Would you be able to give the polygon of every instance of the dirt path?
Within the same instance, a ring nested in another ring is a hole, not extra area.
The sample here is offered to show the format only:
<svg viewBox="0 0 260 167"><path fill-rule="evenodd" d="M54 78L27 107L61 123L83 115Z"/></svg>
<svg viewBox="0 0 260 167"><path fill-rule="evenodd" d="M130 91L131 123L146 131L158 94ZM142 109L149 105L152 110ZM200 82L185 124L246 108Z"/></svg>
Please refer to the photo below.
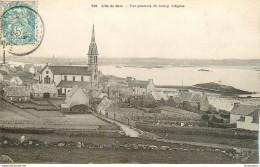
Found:
<svg viewBox="0 0 260 167"><path fill-rule="evenodd" d="M92 111L93 115L97 116L97 117L107 121L111 123L113 123L119 126L125 134L126 136L133 137L140 137L140 133L130 127L115 120L113 120L109 118L105 117L102 115Z"/></svg>

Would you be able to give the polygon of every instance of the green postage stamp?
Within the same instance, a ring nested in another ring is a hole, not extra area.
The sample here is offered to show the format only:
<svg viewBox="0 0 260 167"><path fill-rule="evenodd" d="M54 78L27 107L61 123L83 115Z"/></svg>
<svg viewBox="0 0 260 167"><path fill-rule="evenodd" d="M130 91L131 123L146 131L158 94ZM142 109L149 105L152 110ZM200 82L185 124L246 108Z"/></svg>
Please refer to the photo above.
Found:
<svg viewBox="0 0 260 167"><path fill-rule="evenodd" d="M2 1L0 2L1 8L1 44L24 45L34 45L36 42L35 34L36 14L35 9L36 11L36 2L34 1Z"/></svg>

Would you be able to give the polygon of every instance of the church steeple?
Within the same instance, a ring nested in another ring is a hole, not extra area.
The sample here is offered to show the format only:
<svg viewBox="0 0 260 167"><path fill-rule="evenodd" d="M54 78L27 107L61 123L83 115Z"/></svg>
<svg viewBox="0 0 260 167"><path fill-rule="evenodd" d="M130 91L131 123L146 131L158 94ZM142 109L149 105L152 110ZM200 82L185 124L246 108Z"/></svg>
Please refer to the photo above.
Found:
<svg viewBox="0 0 260 167"><path fill-rule="evenodd" d="M89 49L88 53L89 57L91 55L96 55L97 57L98 53L97 46L95 42L95 37L94 28L94 24L93 26L92 33L91 42L89 46Z"/></svg>
<svg viewBox="0 0 260 167"><path fill-rule="evenodd" d="M93 26L92 33L91 42L94 43L95 43L95 37L94 28L94 24Z"/></svg>
<svg viewBox="0 0 260 167"><path fill-rule="evenodd" d="M89 46L88 57L88 69L91 73L91 88L96 89L98 88L98 77L99 79L98 74L98 51L97 46L95 40L94 24L93 26L91 40L91 42Z"/></svg>

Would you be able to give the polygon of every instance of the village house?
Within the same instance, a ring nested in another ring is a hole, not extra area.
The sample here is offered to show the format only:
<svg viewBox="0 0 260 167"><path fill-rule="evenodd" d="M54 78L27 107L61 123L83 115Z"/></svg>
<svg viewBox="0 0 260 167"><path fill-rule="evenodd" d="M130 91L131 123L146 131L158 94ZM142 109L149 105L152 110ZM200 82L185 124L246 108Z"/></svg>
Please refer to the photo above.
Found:
<svg viewBox="0 0 260 167"><path fill-rule="evenodd" d="M258 109L256 110L242 118L240 118L237 122L237 128L242 129L244 129L252 131L259 131L259 123L260 113L260 109Z"/></svg>
<svg viewBox="0 0 260 167"><path fill-rule="evenodd" d="M32 98L54 98L58 97L58 92L56 86L53 84L42 84L36 83L38 84L32 84L32 95L31 93Z"/></svg>
<svg viewBox="0 0 260 167"><path fill-rule="evenodd" d="M170 98L168 100L167 105L174 107L182 107L183 106L183 102L180 97L176 97L170 96Z"/></svg>
<svg viewBox="0 0 260 167"><path fill-rule="evenodd" d="M80 86L76 85L67 93L65 102L69 107L73 107L74 105L78 105L82 104L87 106L88 108L89 106L89 97L88 95Z"/></svg>
<svg viewBox="0 0 260 167"><path fill-rule="evenodd" d="M13 71L17 72L18 71L23 71L23 67L21 65L19 66L14 66Z"/></svg>
<svg viewBox="0 0 260 167"><path fill-rule="evenodd" d="M99 76L100 72L98 70L98 53L97 46L95 41L94 26L93 27L92 35L91 40L91 42L89 46L88 57L88 66L62 66L48 65L48 64L40 71L39 76L39 83L44 84L50 84L54 83L57 86L59 95L65 95L71 90L74 85L79 85L84 86L84 87L95 91L99 89Z"/></svg>
<svg viewBox="0 0 260 167"><path fill-rule="evenodd" d="M230 124L236 124L238 120L242 119L240 118L245 118L245 116L247 116L253 112L260 108L260 106L245 105L243 104L238 103L234 103L234 106L232 110L231 109L230 118Z"/></svg>
<svg viewBox="0 0 260 167"><path fill-rule="evenodd" d="M30 72L30 73L34 74L41 71L41 66L36 66L32 64L25 64L24 67L24 71Z"/></svg>
<svg viewBox="0 0 260 167"><path fill-rule="evenodd" d="M6 64L0 64L0 71L3 71L7 73L7 74L11 74L12 73L12 69L11 69L10 65Z"/></svg>
<svg viewBox="0 0 260 167"><path fill-rule="evenodd" d="M25 102L30 100L30 91L29 87L23 86L8 86L3 89L4 93L3 91L3 99L12 101L17 102Z"/></svg>
<svg viewBox="0 0 260 167"><path fill-rule="evenodd" d="M151 92L155 90L155 84L153 83L153 79L149 79L148 81L144 81L136 80L131 77L127 77L127 81L129 89L130 88L132 88L134 96L135 95L142 95L151 94Z"/></svg>
<svg viewBox="0 0 260 167"><path fill-rule="evenodd" d="M104 98L99 104L97 107L97 112L103 115L108 116L108 112L114 112L120 109L119 108L116 104L117 103L115 103L111 100L110 100L105 97Z"/></svg>
<svg viewBox="0 0 260 167"><path fill-rule="evenodd" d="M13 86L22 85L23 83L20 77L18 76L13 76L10 80L9 82L11 86Z"/></svg>
<svg viewBox="0 0 260 167"><path fill-rule="evenodd" d="M183 105L183 106L185 109L190 111L194 109L198 110L199 108L199 106L197 102L193 101L185 101Z"/></svg>
<svg viewBox="0 0 260 167"><path fill-rule="evenodd" d="M208 111L210 106L209 103L208 97L207 97L206 93L203 92L203 94L200 100L200 110L203 111Z"/></svg>
<svg viewBox="0 0 260 167"><path fill-rule="evenodd" d="M187 102L191 100L192 94L192 93L187 91L183 91L179 93L179 96L183 102Z"/></svg>

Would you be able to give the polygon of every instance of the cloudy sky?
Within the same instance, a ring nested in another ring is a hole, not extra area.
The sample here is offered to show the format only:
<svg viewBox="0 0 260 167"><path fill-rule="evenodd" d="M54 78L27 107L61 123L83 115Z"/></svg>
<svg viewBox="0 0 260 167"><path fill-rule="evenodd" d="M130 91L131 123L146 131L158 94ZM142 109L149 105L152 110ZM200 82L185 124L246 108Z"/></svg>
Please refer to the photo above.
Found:
<svg viewBox="0 0 260 167"><path fill-rule="evenodd" d="M95 24L96 41L99 49L100 57L119 57L123 58L132 57L147 57L178 58L215 59L232 58L243 59L260 58L260 14L259 10L260 0L198 0L196 2L192 0L186 1L182 0L168 1L144 1L140 0L124 1L104 1L104 3L92 1L74 0L38 0L38 11L44 20L45 28L45 36L42 44L39 49L29 56L50 57L53 55L56 57L86 57L91 37L92 25ZM101 4L137 5L166 5L185 5L185 8L133 8L129 7L119 8L102 8ZM98 4L97 8L91 7L92 4Z"/></svg>

